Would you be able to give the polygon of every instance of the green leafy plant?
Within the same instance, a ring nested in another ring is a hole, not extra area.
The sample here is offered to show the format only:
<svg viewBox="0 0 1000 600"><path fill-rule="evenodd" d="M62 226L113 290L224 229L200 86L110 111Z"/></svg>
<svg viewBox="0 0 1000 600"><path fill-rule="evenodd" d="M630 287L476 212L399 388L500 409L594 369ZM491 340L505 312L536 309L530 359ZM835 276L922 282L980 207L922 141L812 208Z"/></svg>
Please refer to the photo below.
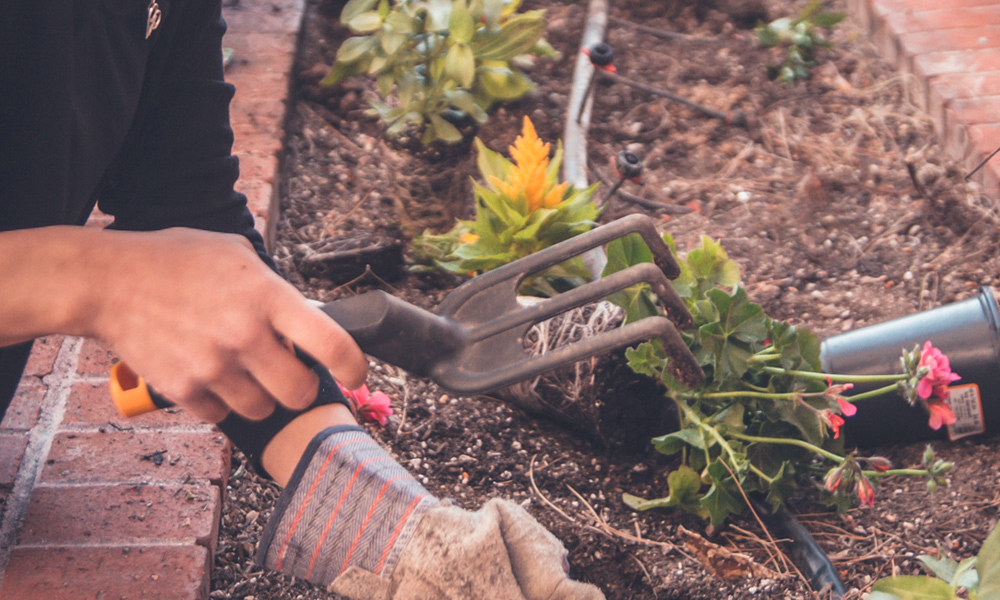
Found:
<svg viewBox="0 0 1000 600"><path fill-rule="evenodd" d="M825 12L822 8L822 0L811 0L797 19L786 17L777 19L767 24L760 24L754 30L758 40L764 47L784 49L783 63L769 67L771 78L787 82L791 82L808 77L810 68L815 65L817 49L832 46L823 36L821 29L830 29L847 17L845 12Z"/></svg>
<svg viewBox="0 0 1000 600"><path fill-rule="evenodd" d="M845 452L839 434L845 418L857 412L854 403L882 394L902 392L912 402L928 407L932 428L955 422L947 402L947 385L955 379L946 357L929 343L903 355L904 373L862 376L821 373L819 340L809 331L768 317L739 284L739 270L718 242L703 236L701 246L678 259L682 274L672 283L693 316L693 328L680 333L706 374L704 384L692 390L671 375L670 359L657 339L626 351L632 370L661 380L678 411L680 428L651 440L658 452L680 456L680 464L668 477L668 496L654 500L625 494L622 499L635 510L673 506L710 519L716 525L747 508L747 495L763 496L777 510L800 488L817 490L821 500L840 509L874 502L874 487L884 477L903 474L927 477L930 491L947 483L945 476L953 464L937 459L929 446L921 469L893 469L886 458ZM652 261L652 253L636 235L609 243L606 275L635 264ZM639 284L609 298L626 309L626 322L660 313L645 284ZM844 394L857 383L884 382L885 386L849 397ZM665 235L667 243L676 256L673 239Z"/></svg>
<svg viewBox="0 0 1000 600"><path fill-rule="evenodd" d="M966 590L968 599L972 600L1000 598L1000 528L995 527L981 547L978 555L958 562L946 556L936 557L921 554L918 558L929 575L923 576L895 576L881 579L874 584L867 600L961 600L960 590Z"/></svg>
<svg viewBox="0 0 1000 600"><path fill-rule="evenodd" d="M437 235L427 232L415 238L413 245L415 259L427 268L472 275L489 271L591 229L595 223L600 211L592 200L597 184L578 191L565 182L557 182L562 153L561 144L550 161L550 145L539 140L531 120L525 116L522 134L509 149L513 162L489 149L477 138L477 165L484 183L473 181L476 211L474 220L460 221L447 233ZM525 294L548 296L588 280L591 274L578 257L526 279L520 291Z"/></svg>
<svg viewBox="0 0 1000 600"><path fill-rule="evenodd" d="M357 35L344 41L338 51L335 64L322 83L331 86L352 75L367 74L375 77L380 100L372 101L373 110L387 126L387 135L395 136L412 129L426 145L438 140L449 143L460 141L464 137L455 123L466 117L483 124L488 118L486 112L494 102L516 100L531 90L532 81L515 65L529 54L553 56L557 54L543 39L545 24L543 11L532 11L516 14L521 0L349 0L342 11L340 21Z"/></svg>

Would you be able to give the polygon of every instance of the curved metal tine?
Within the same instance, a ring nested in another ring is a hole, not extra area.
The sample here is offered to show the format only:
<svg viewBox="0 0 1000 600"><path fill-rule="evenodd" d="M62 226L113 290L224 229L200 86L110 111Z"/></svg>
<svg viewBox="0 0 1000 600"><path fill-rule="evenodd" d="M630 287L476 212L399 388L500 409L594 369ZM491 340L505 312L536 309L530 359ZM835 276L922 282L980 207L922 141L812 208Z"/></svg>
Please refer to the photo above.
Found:
<svg viewBox="0 0 1000 600"><path fill-rule="evenodd" d="M641 236L653 254L655 263L667 278L676 278L680 272L679 266L667 247L657 233L652 220L645 215L633 214L622 218L554 245L550 247L478 276L458 287L443 300L436 312L442 315L452 314L464 303L483 290L512 279L519 281L525 276L559 264L588 250L633 233Z"/></svg>
<svg viewBox="0 0 1000 600"><path fill-rule="evenodd" d="M472 394L493 391L542 374L568 364L656 337L662 339L670 360L669 364L677 379L691 387L697 386L703 379L703 374L696 360L670 321L664 317L649 317L623 327L601 333L595 336L559 348L539 356L530 357L484 372L473 372L459 368L455 368L456 364L439 365L432 374L434 381L449 391L460 394Z"/></svg>
<svg viewBox="0 0 1000 600"><path fill-rule="evenodd" d="M600 279L572 289L538 303L499 316L469 330L468 340L482 340L520 325L536 323L591 302L603 300L608 296L638 283L649 283L660 300L669 318L681 328L688 328L691 324L691 316L684 304L660 269L652 263L641 263L627 268Z"/></svg>

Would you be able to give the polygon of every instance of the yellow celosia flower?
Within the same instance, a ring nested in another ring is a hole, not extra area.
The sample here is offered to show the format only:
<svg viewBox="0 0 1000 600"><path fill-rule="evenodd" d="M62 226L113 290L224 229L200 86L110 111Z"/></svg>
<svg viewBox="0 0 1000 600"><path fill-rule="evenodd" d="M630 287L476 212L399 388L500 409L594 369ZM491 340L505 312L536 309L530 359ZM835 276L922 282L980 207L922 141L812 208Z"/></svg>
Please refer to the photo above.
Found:
<svg viewBox="0 0 1000 600"><path fill-rule="evenodd" d="M546 171L550 163L549 154L550 144L540 140L530 119L525 115L522 134L516 138L514 144L509 148L511 157L515 164L511 171L507 181L502 181L494 176L490 178L492 185L500 192L512 200L523 194L530 213L542 207L552 209L562 201L567 186L565 182L557 185L547 180Z"/></svg>

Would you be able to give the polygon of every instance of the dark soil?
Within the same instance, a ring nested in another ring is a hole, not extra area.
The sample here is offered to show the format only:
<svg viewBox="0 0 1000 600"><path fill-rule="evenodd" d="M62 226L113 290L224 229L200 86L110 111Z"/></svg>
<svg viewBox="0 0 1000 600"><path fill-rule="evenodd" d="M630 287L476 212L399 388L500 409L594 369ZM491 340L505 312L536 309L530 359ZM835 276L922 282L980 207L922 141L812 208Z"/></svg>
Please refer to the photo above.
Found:
<svg viewBox="0 0 1000 600"><path fill-rule="evenodd" d="M837 27L810 80L792 85L770 81L765 68L779 57L755 44L751 29L757 21L798 14L799 2L635 0L612 7L611 17L695 36L668 43L614 20L608 31L619 73L725 111L740 109L750 117L747 128L731 127L676 104L621 85L598 84L588 148L591 181L610 178L609 159L625 148L644 157L644 185L626 183L623 189L653 201L698 209L683 215L666 216L616 197L602 216L606 221L635 211L655 215L683 252L694 248L703 234L718 239L742 268L744 285L770 316L808 327L822 338L974 296L981 285L994 286L1000 260L996 189L984 194L944 155L930 121L910 102L913 92L849 21ZM472 510L496 495L520 502L567 545L575 577L598 584L612 600L816 598L751 515L714 530L694 517L671 512L634 513L621 502L622 491L653 498L664 495L671 462L626 432L600 443L490 397L455 398L388 365L374 363L369 386L393 396L396 414L385 428L371 430L431 492ZM470 213L474 153L469 144L426 150L383 138L378 123L363 116L372 83L360 77L330 90L318 86L346 33L336 22L340 2L310 2L297 73L297 98L289 127L277 259L287 275L310 297L325 301L377 286L430 309L460 281L446 276L410 275L404 265L408 239L428 227L439 232ZM794 506L801 520L833 560L853 598L861 598L879 576L920 573L916 556L941 550L960 560L974 554L998 517L1000 464L994 439L935 443L939 457L956 462L949 487L928 496L923 480L891 479L879 486L875 507L836 514L803 499ZM211 597L283 600L330 597L313 586L254 569L249 558L280 490L247 471L237 453L227 495ZM564 54L559 61L541 61L529 72L539 89L522 101L497 109L478 134L491 148L504 152L519 131L523 115L530 115L543 139L559 140L586 6L569 0L527 0L527 7L547 9L549 41ZM740 554L772 573L723 579L711 576L685 543L682 527ZM900 467L919 466L923 442L877 449ZM629 393L627 380L609 377L602 398L608 404Z"/></svg>

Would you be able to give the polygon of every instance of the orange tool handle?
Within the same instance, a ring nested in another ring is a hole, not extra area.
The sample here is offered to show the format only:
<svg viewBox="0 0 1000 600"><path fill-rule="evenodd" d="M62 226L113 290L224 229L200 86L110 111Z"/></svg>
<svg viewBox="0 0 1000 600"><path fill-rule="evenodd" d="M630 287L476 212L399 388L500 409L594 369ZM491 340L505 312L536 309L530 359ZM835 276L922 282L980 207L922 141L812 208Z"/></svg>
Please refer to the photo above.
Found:
<svg viewBox="0 0 1000 600"><path fill-rule="evenodd" d="M121 413L126 417L132 417L163 408L174 406L171 402L152 390L141 377L123 362L119 362L112 366L110 374L110 385L113 402Z"/></svg>

